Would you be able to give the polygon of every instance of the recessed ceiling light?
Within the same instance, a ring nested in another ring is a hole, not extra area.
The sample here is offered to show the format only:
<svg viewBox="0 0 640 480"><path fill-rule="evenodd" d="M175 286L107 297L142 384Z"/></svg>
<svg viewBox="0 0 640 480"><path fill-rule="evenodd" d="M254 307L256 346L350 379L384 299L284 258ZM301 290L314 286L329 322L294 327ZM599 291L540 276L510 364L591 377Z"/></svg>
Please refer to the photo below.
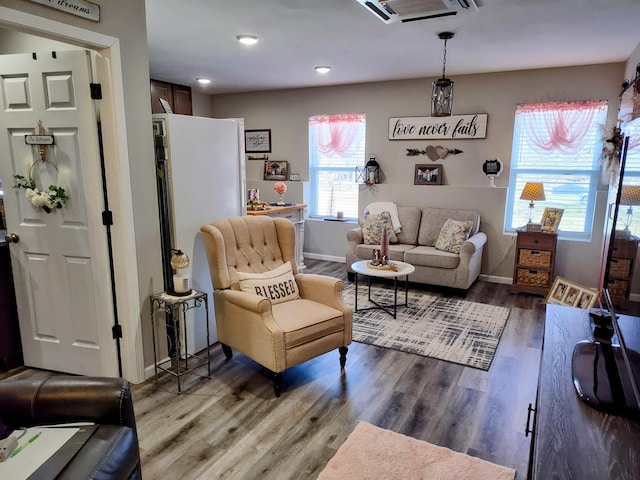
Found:
<svg viewBox="0 0 640 480"><path fill-rule="evenodd" d="M315 69L318 73L323 74L325 74L332 70L330 66L316 66Z"/></svg>
<svg viewBox="0 0 640 480"><path fill-rule="evenodd" d="M252 35L239 35L235 37L239 42L245 45L255 45L260 40L259 37Z"/></svg>
<svg viewBox="0 0 640 480"><path fill-rule="evenodd" d="M211 80L207 78L196 78L197 82L203 85L206 85L211 83Z"/></svg>

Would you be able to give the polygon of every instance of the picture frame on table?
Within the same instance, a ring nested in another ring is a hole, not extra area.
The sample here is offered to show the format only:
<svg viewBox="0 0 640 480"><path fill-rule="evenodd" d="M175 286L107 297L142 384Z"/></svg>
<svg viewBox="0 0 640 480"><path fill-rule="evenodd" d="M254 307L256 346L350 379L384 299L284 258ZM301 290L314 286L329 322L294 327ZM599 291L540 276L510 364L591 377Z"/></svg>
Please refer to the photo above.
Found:
<svg viewBox="0 0 640 480"><path fill-rule="evenodd" d="M414 181L414 185L441 185L443 173L443 166L440 164L415 164Z"/></svg>
<svg viewBox="0 0 640 480"><path fill-rule="evenodd" d="M542 231L547 232L556 232L560 223L564 210L564 209L555 208L551 208L547 207L544 211L541 221Z"/></svg>
<svg viewBox="0 0 640 480"><path fill-rule="evenodd" d="M252 130L244 130L245 140L245 153L271 153L271 129L256 129Z"/></svg>
<svg viewBox="0 0 640 480"><path fill-rule="evenodd" d="M546 298L546 303L561 305L584 309L589 309L593 307L598 299L600 293L597 289L585 286L557 275Z"/></svg>
<svg viewBox="0 0 640 480"><path fill-rule="evenodd" d="M264 161L264 181L284 181L288 179L288 161Z"/></svg>

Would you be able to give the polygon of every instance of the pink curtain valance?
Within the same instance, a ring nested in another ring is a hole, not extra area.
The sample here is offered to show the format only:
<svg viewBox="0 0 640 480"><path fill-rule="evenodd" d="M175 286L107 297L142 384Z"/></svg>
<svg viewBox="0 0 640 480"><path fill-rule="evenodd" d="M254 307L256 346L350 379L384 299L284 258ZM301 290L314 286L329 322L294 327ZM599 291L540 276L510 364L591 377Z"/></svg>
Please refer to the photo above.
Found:
<svg viewBox="0 0 640 480"><path fill-rule="evenodd" d="M341 115L314 116L310 118L310 122L315 134L314 136L317 149L322 153L327 155L334 154L342 155L350 149L359 130L364 124L366 118L364 114L345 114Z"/></svg>
<svg viewBox="0 0 640 480"><path fill-rule="evenodd" d="M517 105L516 114L520 116L522 123L522 131L526 139L533 149L543 153L554 151L558 151L564 154L575 154L580 151L584 144L585 136L590 130L598 114L607 109L607 102L603 100L587 100L589 101L553 102Z"/></svg>

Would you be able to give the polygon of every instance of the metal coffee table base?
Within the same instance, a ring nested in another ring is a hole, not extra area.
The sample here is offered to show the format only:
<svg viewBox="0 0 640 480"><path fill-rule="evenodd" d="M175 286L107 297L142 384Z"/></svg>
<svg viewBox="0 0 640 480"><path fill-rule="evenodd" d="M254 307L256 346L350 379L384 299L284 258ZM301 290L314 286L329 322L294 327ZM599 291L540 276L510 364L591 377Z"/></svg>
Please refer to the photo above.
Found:
<svg viewBox="0 0 640 480"><path fill-rule="evenodd" d="M354 312L377 309L383 310L394 318L397 318L397 307L400 306L408 307L408 275L404 276L405 296L404 304L398 304L398 276L394 277L394 300L393 304L381 304L371 298L371 276L367 276L368 282L368 301L376 305L372 307L358 308L358 273L355 271L355 305Z"/></svg>

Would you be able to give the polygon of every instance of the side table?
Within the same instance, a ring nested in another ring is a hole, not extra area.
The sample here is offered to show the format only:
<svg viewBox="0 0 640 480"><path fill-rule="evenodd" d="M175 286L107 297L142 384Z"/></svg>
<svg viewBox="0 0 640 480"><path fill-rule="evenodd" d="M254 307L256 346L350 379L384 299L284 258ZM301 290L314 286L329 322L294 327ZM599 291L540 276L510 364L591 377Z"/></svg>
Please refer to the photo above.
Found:
<svg viewBox="0 0 640 480"><path fill-rule="evenodd" d="M151 295L151 321L153 345L155 380L158 381L158 369L177 377L178 394L181 394L181 376L192 371L198 367L207 364L207 378L211 378L210 353L210 343L208 297L206 293L192 290L191 294L184 296L175 296L165 292ZM189 353L186 338L187 327L185 314L188 310L204 306L206 314L206 335L207 339L206 358L194 353ZM175 352L175 359L158 361L155 328L155 312L161 309L171 316L176 339ZM196 358L196 364L189 365L189 360ZM184 361L184 368L181 368L181 361ZM184 352L181 350L184 342ZM170 366L163 366L168 362ZM175 369L173 364L175 360Z"/></svg>

